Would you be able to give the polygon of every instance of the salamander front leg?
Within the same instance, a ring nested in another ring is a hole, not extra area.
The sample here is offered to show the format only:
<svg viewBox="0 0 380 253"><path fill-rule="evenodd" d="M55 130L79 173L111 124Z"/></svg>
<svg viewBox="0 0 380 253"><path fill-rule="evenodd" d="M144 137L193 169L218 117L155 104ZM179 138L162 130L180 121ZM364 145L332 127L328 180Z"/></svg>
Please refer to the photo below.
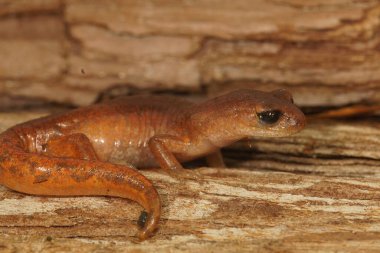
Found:
<svg viewBox="0 0 380 253"><path fill-rule="evenodd" d="M150 139L149 143L149 147L152 153L160 167L168 171L173 170L179 170L184 169L177 159L169 149L173 149L177 148L183 144L180 139L173 136L165 135L155 136Z"/></svg>
<svg viewBox="0 0 380 253"><path fill-rule="evenodd" d="M177 137L168 135L158 135L160 136L155 136L150 139L149 143L149 147L151 151L157 162L160 166L162 168L173 177L178 177L178 173L185 177L195 179L199 179L199 175L195 172L184 169L176 157L174 156L173 151L180 153L186 149L186 146L190 144L186 142Z"/></svg>

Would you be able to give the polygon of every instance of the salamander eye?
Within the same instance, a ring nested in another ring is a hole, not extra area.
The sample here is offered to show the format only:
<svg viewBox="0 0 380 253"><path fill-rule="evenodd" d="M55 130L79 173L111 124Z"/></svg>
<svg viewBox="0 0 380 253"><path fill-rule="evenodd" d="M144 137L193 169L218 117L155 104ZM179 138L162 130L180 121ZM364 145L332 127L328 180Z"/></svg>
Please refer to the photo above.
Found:
<svg viewBox="0 0 380 253"><path fill-rule="evenodd" d="M278 110L269 110L271 111L266 111L259 113L257 113L257 115L259 119L263 124L267 124L267 125L276 123L282 115L282 112Z"/></svg>

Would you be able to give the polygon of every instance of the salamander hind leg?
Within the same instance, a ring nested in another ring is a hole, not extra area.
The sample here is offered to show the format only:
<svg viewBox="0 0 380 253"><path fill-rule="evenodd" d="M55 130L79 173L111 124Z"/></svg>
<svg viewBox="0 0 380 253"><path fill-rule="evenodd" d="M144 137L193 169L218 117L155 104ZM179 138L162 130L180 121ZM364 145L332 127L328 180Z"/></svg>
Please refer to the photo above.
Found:
<svg viewBox="0 0 380 253"><path fill-rule="evenodd" d="M50 157L36 153L30 153L26 151L20 146L3 142L0 146L0 156L2 159L0 162L0 183L7 187L16 191L30 194L56 196L111 196L129 199L137 202L144 207L146 213L142 226L137 235L139 239L143 240L151 236L157 230L161 212L161 202L158 194L151 181L134 169L126 166L113 164L94 160L86 160L75 158Z"/></svg>
<svg viewBox="0 0 380 253"><path fill-rule="evenodd" d="M99 160L99 159L90 141L87 136L81 133L75 133L75 134L64 136L62 136L49 140L46 145L43 146L44 150L43 151L46 155L56 157L76 158L80 159L91 160Z"/></svg>

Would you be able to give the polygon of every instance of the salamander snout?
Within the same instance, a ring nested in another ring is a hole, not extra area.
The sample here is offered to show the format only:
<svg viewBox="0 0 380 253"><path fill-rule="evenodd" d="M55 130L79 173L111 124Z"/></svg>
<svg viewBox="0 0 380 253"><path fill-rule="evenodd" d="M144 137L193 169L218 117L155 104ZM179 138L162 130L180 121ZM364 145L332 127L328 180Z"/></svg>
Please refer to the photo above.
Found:
<svg viewBox="0 0 380 253"><path fill-rule="evenodd" d="M304 128L306 124L306 118L302 111L298 108L294 106L295 107L291 109L293 110L284 113L284 121L285 121L284 125L288 132L290 134L298 132Z"/></svg>

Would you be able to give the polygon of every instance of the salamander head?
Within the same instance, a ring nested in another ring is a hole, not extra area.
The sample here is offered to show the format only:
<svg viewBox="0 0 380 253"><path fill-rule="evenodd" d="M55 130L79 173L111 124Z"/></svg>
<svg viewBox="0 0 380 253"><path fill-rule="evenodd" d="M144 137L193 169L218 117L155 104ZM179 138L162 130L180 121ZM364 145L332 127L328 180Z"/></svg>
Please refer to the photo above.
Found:
<svg viewBox="0 0 380 253"><path fill-rule="evenodd" d="M292 96L288 91L281 89L283 90L277 90L270 92L265 92L255 91L255 94L247 95L247 104L242 106L247 106L246 119L242 119L242 124L246 126L248 132L252 136L263 136L276 137L287 136L298 132L304 128L306 123L305 115L302 112L294 103ZM243 93L248 91L242 91ZM248 109L251 107L252 105L252 109Z"/></svg>
<svg viewBox="0 0 380 253"><path fill-rule="evenodd" d="M225 143L232 142L245 137L261 136L274 137L279 137L291 135L303 129L306 122L305 116L298 107L294 105L292 95L285 90L277 90L270 92L266 92L246 89L242 89L225 94L199 105L192 115L193 125L198 122L198 127L214 143L219 142L221 146ZM213 130L220 129L217 131Z"/></svg>

